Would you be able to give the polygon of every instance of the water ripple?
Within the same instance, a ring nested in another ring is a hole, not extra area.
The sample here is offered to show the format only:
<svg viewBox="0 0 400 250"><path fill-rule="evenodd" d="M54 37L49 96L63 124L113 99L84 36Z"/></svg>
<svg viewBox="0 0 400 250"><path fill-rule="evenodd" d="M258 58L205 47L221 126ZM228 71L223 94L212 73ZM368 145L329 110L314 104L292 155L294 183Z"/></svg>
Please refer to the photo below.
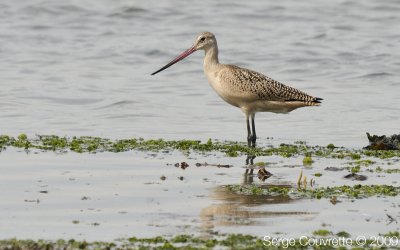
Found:
<svg viewBox="0 0 400 250"><path fill-rule="evenodd" d="M106 137L128 137L132 130L144 132L143 137L155 134L173 138L184 128L186 134L201 139L213 137L244 140L241 112L223 102L207 83L202 71L203 52L198 52L156 76L149 75L190 46L196 33L206 30L216 33L220 50L220 61L250 68L324 98L323 106L317 108L303 109L286 116L258 114L259 137L298 138L300 132L308 137L299 139L317 143L355 146L364 144L364 133L347 135L356 131L359 124L367 124L372 128L391 131L398 128L398 119L392 116L394 111L384 107L400 107L400 100L396 95L400 90L400 75L396 73L400 65L399 33L398 29L400 4L397 0L380 1L333 1L321 3L317 1L220 1L195 1L187 4L177 1L67 1L34 0L30 1L3 1L0 5L0 54L2 58L0 62L0 116L2 133L20 133L24 128L26 133L39 134L45 131L59 132L55 134L100 134ZM382 119L369 119L376 111ZM210 133L197 133L199 126ZM193 117L197 120L191 127L187 125ZM150 121L159 125L154 128L147 125ZM332 113L340 123L332 123ZM366 112L359 112L361 105ZM318 118L318 124L311 122Z"/></svg>

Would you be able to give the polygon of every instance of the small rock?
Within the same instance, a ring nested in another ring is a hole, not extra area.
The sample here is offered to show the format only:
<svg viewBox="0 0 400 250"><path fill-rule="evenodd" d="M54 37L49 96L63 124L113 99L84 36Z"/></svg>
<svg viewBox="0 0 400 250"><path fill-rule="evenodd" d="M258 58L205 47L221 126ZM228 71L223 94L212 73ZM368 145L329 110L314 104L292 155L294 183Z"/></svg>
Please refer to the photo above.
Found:
<svg viewBox="0 0 400 250"><path fill-rule="evenodd" d="M180 166L182 170L183 169L186 169L188 167L190 167L188 166L190 165L185 162L181 162Z"/></svg>
<svg viewBox="0 0 400 250"><path fill-rule="evenodd" d="M260 180L264 181L272 176L272 174L266 170L264 169L266 168L261 168L260 170L259 168L257 175Z"/></svg>
<svg viewBox="0 0 400 250"><path fill-rule="evenodd" d="M367 176L354 173L350 173L352 174L345 175L344 178L349 179L361 181L363 181L367 180Z"/></svg>
<svg viewBox="0 0 400 250"><path fill-rule="evenodd" d="M327 167L323 170L330 171L336 171L334 172L338 171L342 171L343 169L344 168L332 167Z"/></svg>
<svg viewBox="0 0 400 250"><path fill-rule="evenodd" d="M335 205L340 202L342 202L338 200L337 197L338 196L333 196L330 200L330 202L334 205Z"/></svg>

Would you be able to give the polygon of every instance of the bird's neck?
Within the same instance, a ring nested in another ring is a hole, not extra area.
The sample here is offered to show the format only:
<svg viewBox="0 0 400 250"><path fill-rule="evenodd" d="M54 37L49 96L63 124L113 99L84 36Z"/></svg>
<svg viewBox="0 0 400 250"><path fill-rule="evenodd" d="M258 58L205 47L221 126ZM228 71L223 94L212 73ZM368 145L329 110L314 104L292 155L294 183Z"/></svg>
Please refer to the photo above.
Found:
<svg viewBox="0 0 400 250"><path fill-rule="evenodd" d="M218 54L218 48L216 44L215 45L215 46L210 47L205 50L204 65L205 72L206 71L208 71L213 68L219 65Z"/></svg>

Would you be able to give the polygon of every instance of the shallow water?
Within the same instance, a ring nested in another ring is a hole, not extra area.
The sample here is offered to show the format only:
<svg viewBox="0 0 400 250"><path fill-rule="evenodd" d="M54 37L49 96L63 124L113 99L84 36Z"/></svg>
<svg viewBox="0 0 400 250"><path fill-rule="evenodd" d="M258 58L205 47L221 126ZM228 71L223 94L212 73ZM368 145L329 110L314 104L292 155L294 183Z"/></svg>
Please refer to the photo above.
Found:
<svg viewBox="0 0 400 250"><path fill-rule="evenodd" d="M255 176L245 176L245 157L227 158L218 153L205 155L192 154L188 157L178 152L164 153L131 152L119 153L79 154L73 153L61 154L33 151L27 154L10 149L0 153L2 161L2 174L0 178L0 220L4 229L0 238L59 239L114 240L118 238L134 236L138 237L173 236L179 233L208 237L216 234L233 233L250 234L261 237L267 235L271 236L300 237L322 228L333 232L348 231L354 238L359 235L376 236L380 233L400 230L398 223L390 222L387 213L396 220L400 218L398 197L376 197L352 200L338 197L338 203L332 204L329 199L302 199L286 196L257 196L236 194L226 189L222 185L253 183L261 185L295 186L300 170L309 179L314 178L316 187L340 185L371 184L379 184L398 185L398 174L382 174L370 173L363 167L361 173L368 175L368 181L361 182L344 179L347 170L337 172L323 171L328 166L347 167L347 160L318 159L310 168L301 165L302 157L284 158L275 156L255 158L269 163L267 170L274 174L264 182ZM224 164L233 166L229 168L210 166L196 166L196 162L197 163ZM174 165L183 161L190 165L185 170ZM393 167L394 160L391 166L379 163L373 166ZM320 177L312 177L317 172L324 174Z"/></svg>
<svg viewBox="0 0 400 250"><path fill-rule="evenodd" d="M398 30L400 3L396 1L332 1L322 4L317 1L268 3L264 1L198 1L188 4L184 1L75 1L34 1L4 2L0 4L0 71L0 133L16 135L22 132L29 134L90 135L114 138L138 137L153 138L183 138L200 139L245 140L245 126L243 114L239 110L224 103L209 87L202 72L202 53L198 52L188 59L156 76L149 75L192 44L196 33L206 30L214 32L219 42L221 62L236 64L262 72L273 78L323 98L322 107L297 110L289 115L257 114L257 127L260 141L272 136L279 141L305 140L313 144L334 144L359 148L367 143L365 132L384 134L398 133L400 102L400 78L398 71L400 64L400 34Z"/></svg>
<svg viewBox="0 0 400 250"><path fill-rule="evenodd" d="M149 75L190 46L196 33L207 30L216 34L220 49L220 61L250 68L324 99L321 107L296 110L289 115L258 114L256 118L260 145L275 144L300 140L323 145L330 143L353 148L361 147L367 144L365 132L388 135L399 132L400 90L400 64L399 1L353 1L307 2L226 1L146 1L70 0L64 1L35 0L0 2L0 133L15 136L25 132L30 138L36 134L55 134L60 136L89 135L111 138L143 137L147 138L245 140L244 116L239 110L223 102L208 85L202 71L202 52L196 54L156 76ZM399 220L398 198L371 198L332 204L326 199L316 200L245 196L228 193L221 185L249 182L244 176L244 158L227 158L218 154L184 156L179 153L155 154L140 152L85 154L26 153L9 148L0 153L0 221L3 228L1 238L17 237L24 238L107 240L130 236L145 237L186 233L209 236L218 233L242 233L260 236L282 233L295 237L323 228L337 232L343 230L353 235L375 235L389 231L399 231L399 224L389 222L386 213ZM294 185L301 169L308 177L330 166L341 167L347 163L341 161L317 159L311 168L303 167L301 158L260 157L256 160L274 163L268 168L274 175L267 181L268 185ZM352 185L360 182L342 179L346 171L330 172L317 179L317 185ZM361 184L383 184L398 185L398 174L371 174L362 170L369 178ZM196 167L195 162L233 164L233 168ZM186 171L172 165L183 160L191 166ZM254 183L265 184L253 176ZM391 167L398 167L397 161Z"/></svg>

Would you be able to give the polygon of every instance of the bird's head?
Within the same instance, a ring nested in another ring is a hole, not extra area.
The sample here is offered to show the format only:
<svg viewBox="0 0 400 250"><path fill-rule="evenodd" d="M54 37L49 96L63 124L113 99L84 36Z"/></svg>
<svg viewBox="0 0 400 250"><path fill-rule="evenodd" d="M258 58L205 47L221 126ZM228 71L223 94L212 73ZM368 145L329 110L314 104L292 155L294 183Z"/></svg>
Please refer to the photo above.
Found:
<svg viewBox="0 0 400 250"><path fill-rule="evenodd" d="M216 42L215 35L209 32L202 32L197 35L194 43L193 46L196 50L207 50L207 49L212 47L215 46Z"/></svg>
<svg viewBox="0 0 400 250"><path fill-rule="evenodd" d="M177 57L173 60L160 69L152 73L151 75L154 75L168 68L169 67L185 58L194 52L198 50L207 50L212 47L216 45L216 40L214 34L213 34L209 32L202 32L197 35L193 45L188 49L182 53Z"/></svg>

